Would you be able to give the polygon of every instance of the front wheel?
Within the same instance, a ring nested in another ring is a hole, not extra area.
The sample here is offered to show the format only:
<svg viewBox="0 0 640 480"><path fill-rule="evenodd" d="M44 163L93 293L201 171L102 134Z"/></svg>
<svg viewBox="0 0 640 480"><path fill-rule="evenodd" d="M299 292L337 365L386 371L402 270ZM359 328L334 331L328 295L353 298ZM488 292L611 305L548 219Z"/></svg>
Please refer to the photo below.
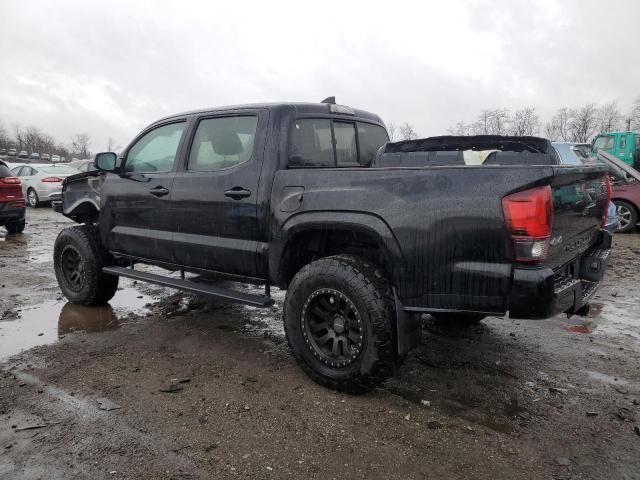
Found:
<svg viewBox="0 0 640 480"><path fill-rule="evenodd" d="M73 302L89 306L105 304L113 297L117 289L119 277L106 274L102 272L102 268L113 263L113 258L101 245L97 227L85 225L63 229L59 234L54 245L54 267L59 286L67 299Z"/></svg>
<svg viewBox="0 0 640 480"><path fill-rule="evenodd" d="M356 393L366 391L394 374L398 360L394 341L395 315L392 290L383 273L378 267L363 259L351 256L342 255L323 258L309 264L297 273L288 288L284 310L285 330L289 344L298 362L306 373L319 384L341 391Z"/></svg>
<svg viewBox="0 0 640 480"><path fill-rule="evenodd" d="M622 233L626 233L632 231L635 227L638 222L638 214L634 206L627 202L620 200L615 200L614 203L616 208L616 212L619 222L619 227L615 232Z"/></svg>

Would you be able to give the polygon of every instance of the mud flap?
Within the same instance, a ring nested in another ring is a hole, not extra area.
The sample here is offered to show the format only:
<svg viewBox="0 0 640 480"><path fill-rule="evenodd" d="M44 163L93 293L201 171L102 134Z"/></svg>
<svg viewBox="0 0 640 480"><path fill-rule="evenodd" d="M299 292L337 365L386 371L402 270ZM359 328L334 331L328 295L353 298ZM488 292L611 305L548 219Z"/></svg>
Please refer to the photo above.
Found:
<svg viewBox="0 0 640 480"><path fill-rule="evenodd" d="M393 289L396 315L397 343L398 356L403 356L421 343L421 325L420 314L406 313L397 293L395 286Z"/></svg>

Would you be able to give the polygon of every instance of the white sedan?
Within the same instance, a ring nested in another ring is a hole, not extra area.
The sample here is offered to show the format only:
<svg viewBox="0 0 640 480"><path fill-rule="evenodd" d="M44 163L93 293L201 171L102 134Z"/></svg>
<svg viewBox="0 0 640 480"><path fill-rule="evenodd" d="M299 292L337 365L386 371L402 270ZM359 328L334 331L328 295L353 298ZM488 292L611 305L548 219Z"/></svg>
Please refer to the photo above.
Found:
<svg viewBox="0 0 640 480"><path fill-rule="evenodd" d="M80 173L79 170L68 165L52 164L22 164L11 169L15 176L20 177L23 191L27 205L34 208L43 203L49 203L54 199L60 197L62 186L62 181L69 176Z"/></svg>

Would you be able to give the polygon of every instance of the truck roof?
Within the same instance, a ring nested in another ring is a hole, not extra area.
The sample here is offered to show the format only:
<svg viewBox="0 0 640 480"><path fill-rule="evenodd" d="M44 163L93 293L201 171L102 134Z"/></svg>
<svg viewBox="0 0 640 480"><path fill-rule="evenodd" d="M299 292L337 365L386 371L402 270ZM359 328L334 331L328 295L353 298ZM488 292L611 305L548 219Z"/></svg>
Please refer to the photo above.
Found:
<svg viewBox="0 0 640 480"><path fill-rule="evenodd" d="M210 108L193 110L171 115L163 118L154 123L162 122L170 119L192 115L197 115L224 111L250 109L257 109L280 110L290 108L296 109L298 113L305 115L309 114L336 115L345 115L344 113L336 112L331 112L331 103L315 103L293 102L275 102L271 103L261 103L243 104L222 106ZM378 115L362 110L349 107L354 113L353 115L347 114L347 116L376 123L383 124L382 120Z"/></svg>

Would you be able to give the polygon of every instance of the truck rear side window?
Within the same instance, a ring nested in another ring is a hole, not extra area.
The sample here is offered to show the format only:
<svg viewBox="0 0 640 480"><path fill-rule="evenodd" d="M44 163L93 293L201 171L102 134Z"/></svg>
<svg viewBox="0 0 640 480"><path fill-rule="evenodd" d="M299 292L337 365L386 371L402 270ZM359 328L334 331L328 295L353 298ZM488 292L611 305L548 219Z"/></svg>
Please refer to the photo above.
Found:
<svg viewBox="0 0 640 480"><path fill-rule="evenodd" d="M288 166L293 167L348 167L369 166L379 148L389 140L385 128L377 125L364 123L325 119L298 119L293 123L290 135Z"/></svg>
<svg viewBox="0 0 640 480"><path fill-rule="evenodd" d="M335 162L332 141L331 122L327 119L300 119L295 121L291 129L290 138L288 165L296 167L331 167L335 166Z"/></svg>
<svg viewBox="0 0 640 480"><path fill-rule="evenodd" d="M191 171L212 171L232 167L248 161L252 158L258 118L254 116L234 116L205 119L201 120L197 128L190 153L187 169Z"/></svg>
<svg viewBox="0 0 640 480"><path fill-rule="evenodd" d="M358 159L356 132L355 124L344 122L334 121L333 123L335 139L337 166L359 166Z"/></svg>
<svg viewBox="0 0 640 480"><path fill-rule="evenodd" d="M389 140L386 130L382 127L378 125L357 122L360 156L360 164L364 166L369 166L373 160L379 148Z"/></svg>

